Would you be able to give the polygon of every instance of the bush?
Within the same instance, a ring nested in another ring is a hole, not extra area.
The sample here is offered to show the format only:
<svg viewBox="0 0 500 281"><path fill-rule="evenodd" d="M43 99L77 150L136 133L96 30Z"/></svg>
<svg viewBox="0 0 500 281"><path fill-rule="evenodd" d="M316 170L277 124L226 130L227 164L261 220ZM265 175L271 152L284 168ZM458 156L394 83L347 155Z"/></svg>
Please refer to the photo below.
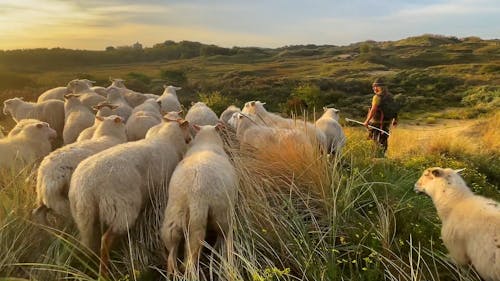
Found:
<svg viewBox="0 0 500 281"><path fill-rule="evenodd" d="M231 99L229 97L225 96L220 92L218 91L213 91L215 92L207 93L198 93L198 97L201 102L203 102L209 107L219 116L229 105L233 104Z"/></svg>
<svg viewBox="0 0 500 281"><path fill-rule="evenodd" d="M166 80L166 84L178 86L181 86L187 83L187 77L184 71L180 70L161 70L160 73L160 78Z"/></svg>

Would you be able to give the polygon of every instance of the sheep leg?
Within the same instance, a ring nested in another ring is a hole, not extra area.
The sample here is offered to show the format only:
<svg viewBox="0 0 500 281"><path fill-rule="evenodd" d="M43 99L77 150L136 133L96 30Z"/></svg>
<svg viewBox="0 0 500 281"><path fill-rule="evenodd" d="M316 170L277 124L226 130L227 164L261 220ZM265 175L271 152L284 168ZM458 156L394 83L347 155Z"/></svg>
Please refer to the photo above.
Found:
<svg viewBox="0 0 500 281"><path fill-rule="evenodd" d="M110 249L117 235L113 232L111 228L108 228L108 229L104 234L102 237L101 242L100 267L99 271L101 276L105 277L108 276L109 268L109 255Z"/></svg>
<svg viewBox="0 0 500 281"><path fill-rule="evenodd" d="M200 256L202 245L202 241L204 241L206 231L206 227L204 225L202 226L196 227L196 229L192 229L189 231L188 246L188 253L186 265L186 268L190 268L195 269L197 266L198 261Z"/></svg>
<svg viewBox="0 0 500 281"><path fill-rule="evenodd" d="M207 228L208 208L204 208L199 206L194 206L193 208L189 208L189 218L188 235L186 246L185 261L186 268L191 268L195 269L198 263L201 251L202 245L202 241L204 241Z"/></svg>
<svg viewBox="0 0 500 281"><path fill-rule="evenodd" d="M168 254L167 265L167 270L168 274L174 274L178 272L177 263L177 256L179 247L182 237L182 230L173 225L171 229L167 230L168 235L167 236L165 240L165 244L167 249Z"/></svg>

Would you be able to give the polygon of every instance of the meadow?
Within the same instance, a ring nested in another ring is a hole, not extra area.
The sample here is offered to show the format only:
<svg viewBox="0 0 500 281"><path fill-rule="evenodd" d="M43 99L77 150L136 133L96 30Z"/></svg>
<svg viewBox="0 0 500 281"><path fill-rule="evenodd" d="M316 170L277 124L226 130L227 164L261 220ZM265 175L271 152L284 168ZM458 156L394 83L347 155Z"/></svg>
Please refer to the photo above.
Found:
<svg viewBox="0 0 500 281"><path fill-rule="evenodd" d="M178 96L187 108L190 101L204 100L219 113L231 102L239 105L248 100L268 101L269 110L287 114L306 109L311 120L322 106L331 105L341 110L341 117L363 118L370 101L370 84L374 77L382 75L390 80L390 89L404 101L400 124L391 131L387 158L377 158L373 144L367 140L365 128L343 124L348 141L342 154L331 157L312 151L303 154L292 145L278 149L272 146L257 154L228 147L239 177L239 195L233 221L232 242L219 252L208 247L201 260L203 278L218 280L452 280L481 280L471 268L457 268L449 258L440 238L440 222L430 198L415 194L413 186L424 169L433 166L464 168L463 177L475 193L499 200L500 150L500 105L498 40L461 39L427 35L393 42L364 42L350 46L291 46L278 49L211 49L203 45L205 51L197 55L182 51L183 45L167 42L155 48L177 48L178 54L163 60L152 56L153 50L143 50L151 59L128 57L131 62L121 63L117 57L103 64L93 60L82 61L67 59L52 67L48 58L34 60L31 66L27 58L14 65L5 59L18 53L0 53L1 100L20 95L32 100L44 90L61 85L74 78L90 78L105 86L109 76L126 78L128 88L160 94L163 82L184 87ZM53 228L34 224L29 218L35 202L34 181L28 168L21 170L1 171L0 184L0 280L96 280L98 260L80 247L75 226L52 216ZM165 251L158 237L159 218L151 214L165 206L164 194L158 194L143 211L142 218L119 243L112 254L111 280L165 280ZM9 117L3 116L0 123L8 130L13 124ZM174 278L181 280L194 280L187 275ZM131 50L108 50L101 52L123 52Z"/></svg>

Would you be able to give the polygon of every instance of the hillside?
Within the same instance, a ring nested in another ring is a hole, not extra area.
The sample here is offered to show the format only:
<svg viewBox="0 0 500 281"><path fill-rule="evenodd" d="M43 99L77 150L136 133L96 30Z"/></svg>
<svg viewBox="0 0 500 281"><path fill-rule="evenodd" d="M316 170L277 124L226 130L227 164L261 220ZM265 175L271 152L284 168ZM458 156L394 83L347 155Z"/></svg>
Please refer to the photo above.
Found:
<svg viewBox="0 0 500 281"><path fill-rule="evenodd" d="M423 111L439 111L444 108L468 106L466 112L450 114L465 117L474 117L478 114L491 111L491 101L498 106L500 78L500 40L484 40L474 37L463 38L447 37L436 35L423 35L396 41L381 42L369 41L356 43L347 46L311 45L287 46L275 49L257 48L226 48L194 42L184 41L179 42L167 41L142 49L109 47L102 51L94 51L59 49L43 49L0 51L0 88L2 100L14 96L33 98L48 88L64 85L71 79L88 78L97 81L97 85L109 85L108 77L126 78L128 87L143 92L161 93L163 83L173 84L183 87L182 102L186 104L199 98L200 94L209 95L217 91L223 98L223 103L241 103L245 101L258 99L266 101L271 110L286 112L303 109L306 104L311 112L311 108L332 105L340 109L348 116L358 117L364 115L369 104L371 92L370 84L375 76L384 76L389 79L392 93L399 94L405 105L404 111L421 115Z"/></svg>

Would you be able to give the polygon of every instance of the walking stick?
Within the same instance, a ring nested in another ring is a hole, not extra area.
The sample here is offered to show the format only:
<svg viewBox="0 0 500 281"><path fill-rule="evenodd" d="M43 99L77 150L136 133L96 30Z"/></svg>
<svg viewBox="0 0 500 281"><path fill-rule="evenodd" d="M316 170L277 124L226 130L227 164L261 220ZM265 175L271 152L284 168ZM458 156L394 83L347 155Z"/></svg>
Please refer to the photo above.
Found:
<svg viewBox="0 0 500 281"><path fill-rule="evenodd" d="M387 132L383 130L378 128L371 125L368 125L369 128L377 130L387 135L388 136L389 136L391 135ZM344 119L349 122L353 122L361 125L363 125L365 124L359 121L347 118Z"/></svg>

